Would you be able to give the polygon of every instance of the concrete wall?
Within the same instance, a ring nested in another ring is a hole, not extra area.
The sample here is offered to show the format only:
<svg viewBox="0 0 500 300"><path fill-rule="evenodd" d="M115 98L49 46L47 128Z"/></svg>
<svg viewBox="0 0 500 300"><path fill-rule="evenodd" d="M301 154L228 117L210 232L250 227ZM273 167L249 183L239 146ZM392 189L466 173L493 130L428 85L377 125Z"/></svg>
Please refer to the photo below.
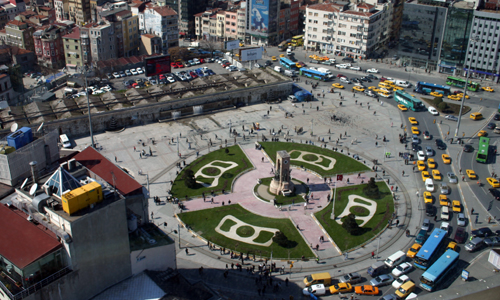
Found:
<svg viewBox="0 0 500 300"><path fill-rule="evenodd" d="M92 114L92 124L93 132L101 132L108 129L112 116L116 121L118 127L127 127L143 125L149 123L156 122L161 119L171 119L171 111L181 111L183 116L192 114L194 106L202 105L205 112L233 106L239 103L244 103L247 105L277 100L279 98L285 99L292 91L292 81L270 84L232 90L220 93L200 96L189 98L138 106L114 111L110 111L97 114ZM88 116L80 116L75 118L53 121L44 125L45 130L57 130L65 133L72 137L89 135L88 120Z"/></svg>
<svg viewBox="0 0 500 300"><path fill-rule="evenodd" d="M135 275L145 270L159 271L163 271L169 268L176 269L176 258L175 243L171 244L142 250L133 251L130 255L130 261L132 268L132 275Z"/></svg>
<svg viewBox="0 0 500 300"><path fill-rule="evenodd" d="M130 250L126 214L125 200L121 199L76 220L72 224L73 242L69 246L73 272L70 273L40 290L26 299L41 299L64 300L68 299L81 300L87 300L111 286L131 276Z"/></svg>

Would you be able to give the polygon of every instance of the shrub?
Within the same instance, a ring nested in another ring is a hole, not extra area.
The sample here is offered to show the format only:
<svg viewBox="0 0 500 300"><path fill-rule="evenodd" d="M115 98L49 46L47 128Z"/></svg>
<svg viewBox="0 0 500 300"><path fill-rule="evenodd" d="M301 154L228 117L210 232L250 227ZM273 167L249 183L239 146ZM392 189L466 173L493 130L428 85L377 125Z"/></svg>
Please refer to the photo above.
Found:
<svg viewBox="0 0 500 300"><path fill-rule="evenodd" d="M196 180L194 174L194 173L191 169L187 169L184 175L184 181L185 185L189 188L195 188L196 186Z"/></svg>
<svg viewBox="0 0 500 300"><path fill-rule="evenodd" d="M355 215L351 213L345 217L344 217L343 221L342 226L349 234L354 235L358 234L360 230L360 228L355 219Z"/></svg>
<svg viewBox="0 0 500 300"><path fill-rule="evenodd" d="M433 103L435 107L438 107L440 103L444 102L443 101L441 97L436 97L433 99Z"/></svg>
<svg viewBox="0 0 500 300"><path fill-rule="evenodd" d="M448 108L448 104L446 102L442 102L440 103L439 104L437 108L441 111L444 111Z"/></svg>
<svg viewBox="0 0 500 300"><path fill-rule="evenodd" d="M289 240L285 235L285 234L280 231L279 231L277 232L276 232L273 238L273 242L277 243L280 246L284 248L292 248L296 246L297 244L297 242Z"/></svg>
<svg viewBox="0 0 500 300"><path fill-rule="evenodd" d="M368 197L374 199L379 199L380 197L379 187L378 186L375 181L375 178L371 177L370 179L363 189L364 194Z"/></svg>

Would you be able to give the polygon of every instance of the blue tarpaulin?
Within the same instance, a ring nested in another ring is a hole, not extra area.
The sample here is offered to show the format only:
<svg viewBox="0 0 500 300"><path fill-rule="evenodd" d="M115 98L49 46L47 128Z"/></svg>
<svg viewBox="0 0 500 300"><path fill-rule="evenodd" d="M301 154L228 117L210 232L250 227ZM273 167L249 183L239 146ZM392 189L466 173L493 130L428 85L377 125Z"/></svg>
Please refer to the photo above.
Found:
<svg viewBox="0 0 500 300"><path fill-rule="evenodd" d="M59 72L61 73L58 73L49 77L46 79L46 83L49 83L56 79L65 75L65 73L63 72Z"/></svg>

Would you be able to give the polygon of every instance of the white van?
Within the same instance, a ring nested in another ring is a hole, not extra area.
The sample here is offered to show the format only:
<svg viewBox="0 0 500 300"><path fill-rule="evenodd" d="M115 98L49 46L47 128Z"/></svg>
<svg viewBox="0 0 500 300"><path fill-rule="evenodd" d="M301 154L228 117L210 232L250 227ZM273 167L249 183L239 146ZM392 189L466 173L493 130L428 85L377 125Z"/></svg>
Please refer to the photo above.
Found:
<svg viewBox="0 0 500 300"><path fill-rule="evenodd" d="M395 83L395 85L402 87L403 87L407 88L411 86L411 83L407 81L400 80L396 80Z"/></svg>
<svg viewBox="0 0 500 300"><path fill-rule="evenodd" d="M317 70L320 72L328 74L331 74L331 71L329 69L325 68L318 68Z"/></svg>
<svg viewBox="0 0 500 300"><path fill-rule="evenodd" d="M402 251L397 251L397 252L387 258L384 262L389 268L392 268L404 262L406 258L406 254Z"/></svg>
<svg viewBox="0 0 500 300"><path fill-rule="evenodd" d="M274 71L281 73L282 72L282 68L279 66L275 66L274 69Z"/></svg>
<svg viewBox="0 0 500 300"><path fill-rule="evenodd" d="M450 219L450 214L449 207L445 206L442 206L441 208L441 212L440 216L442 220L449 221Z"/></svg>
<svg viewBox="0 0 500 300"><path fill-rule="evenodd" d="M289 56L293 55L292 49L290 48L289 47L286 51L286 54Z"/></svg>
<svg viewBox="0 0 500 300"><path fill-rule="evenodd" d="M284 75L291 77L293 77L297 76L295 72L296 71L290 70L285 70L284 73Z"/></svg>
<svg viewBox="0 0 500 300"><path fill-rule="evenodd" d="M64 148L71 148L71 146L72 146L70 141L66 134L62 134L61 136L60 134L60 141Z"/></svg>

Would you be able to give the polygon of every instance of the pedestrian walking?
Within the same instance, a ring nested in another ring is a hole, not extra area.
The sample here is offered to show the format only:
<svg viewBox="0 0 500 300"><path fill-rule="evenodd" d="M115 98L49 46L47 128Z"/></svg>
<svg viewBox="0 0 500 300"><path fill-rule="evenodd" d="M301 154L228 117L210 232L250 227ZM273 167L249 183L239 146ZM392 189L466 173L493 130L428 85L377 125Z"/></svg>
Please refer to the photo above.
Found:
<svg viewBox="0 0 500 300"><path fill-rule="evenodd" d="M474 213L474 208L472 208L471 211L471 215L475 214Z"/></svg>
<svg viewBox="0 0 500 300"><path fill-rule="evenodd" d="M405 173L404 169L402 172L402 177L404 177Z"/></svg>
<svg viewBox="0 0 500 300"><path fill-rule="evenodd" d="M375 258L375 254L372 250L371 254L371 258L374 259Z"/></svg>
<svg viewBox="0 0 500 300"><path fill-rule="evenodd" d="M185 250L186 255L189 255L189 252L187 247Z"/></svg>

